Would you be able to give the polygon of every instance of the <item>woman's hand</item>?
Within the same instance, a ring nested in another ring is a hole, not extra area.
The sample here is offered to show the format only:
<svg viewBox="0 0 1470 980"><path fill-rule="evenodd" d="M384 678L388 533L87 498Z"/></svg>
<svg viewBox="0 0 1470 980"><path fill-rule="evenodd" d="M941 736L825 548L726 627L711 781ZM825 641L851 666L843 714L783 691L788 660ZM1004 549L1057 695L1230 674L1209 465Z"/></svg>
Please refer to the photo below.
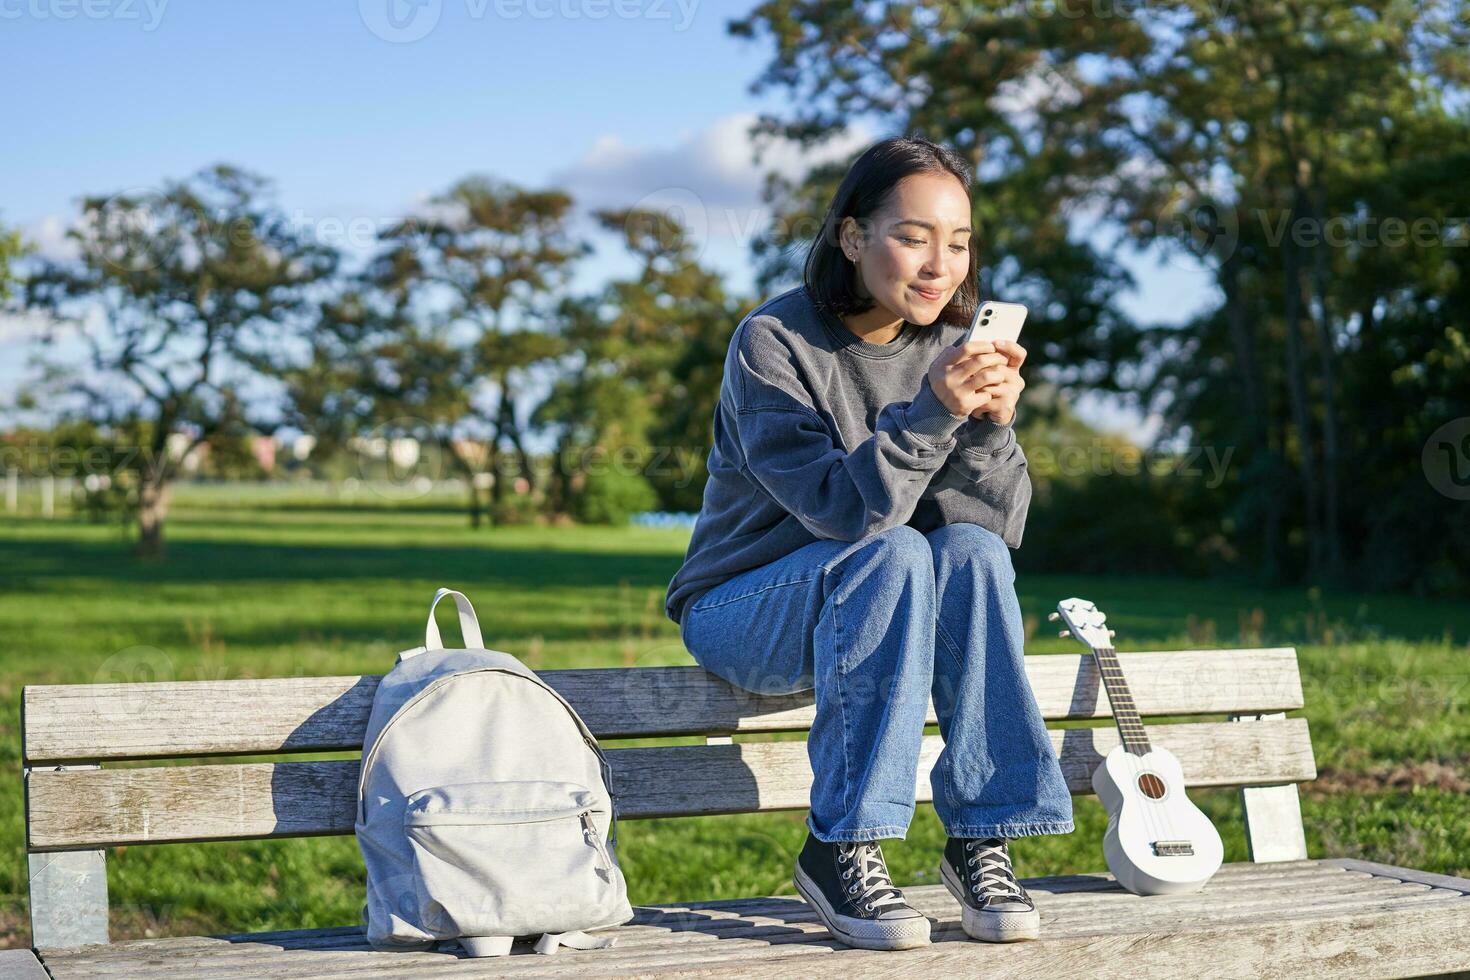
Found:
<svg viewBox="0 0 1470 980"><path fill-rule="evenodd" d="M977 418L997 408L1004 393L1003 385L1007 382L1011 357L990 341L971 341L959 346L947 348L936 357L928 371L931 389L952 415L967 415ZM1015 395L1012 395L1007 417L1014 414ZM1023 350L1019 359L1025 360Z"/></svg>
<svg viewBox="0 0 1470 980"><path fill-rule="evenodd" d="M989 369L986 377L992 379L981 388L991 396L987 404L970 412L973 418L987 417L998 424L1007 425L1014 421L1018 399L1025 382L1018 372L1025 360L1027 352L1018 342L1003 340L994 341L993 348L1006 362L1001 366Z"/></svg>

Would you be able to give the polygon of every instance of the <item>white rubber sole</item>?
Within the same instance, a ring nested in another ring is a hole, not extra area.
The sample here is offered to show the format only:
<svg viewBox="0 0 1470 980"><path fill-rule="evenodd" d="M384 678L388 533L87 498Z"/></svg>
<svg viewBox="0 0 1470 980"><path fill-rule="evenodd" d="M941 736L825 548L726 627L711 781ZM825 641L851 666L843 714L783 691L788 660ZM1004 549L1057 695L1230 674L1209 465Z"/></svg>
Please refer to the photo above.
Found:
<svg viewBox="0 0 1470 980"><path fill-rule="evenodd" d="M1032 940L1039 938L1040 924L1039 911L1019 912L983 912L972 909L965 900L965 886L957 879L947 860L941 860L940 865L941 878L947 889L960 905L962 912L962 926L966 934L976 940L999 943Z"/></svg>
<svg viewBox="0 0 1470 980"><path fill-rule="evenodd" d="M798 862L794 868L793 883L803 898L816 912L819 918L834 937L847 944L859 948L881 950L903 950L930 945L930 924L927 917L919 916L905 919L867 920L837 914L826 901L817 885L804 871Z"/></svg>

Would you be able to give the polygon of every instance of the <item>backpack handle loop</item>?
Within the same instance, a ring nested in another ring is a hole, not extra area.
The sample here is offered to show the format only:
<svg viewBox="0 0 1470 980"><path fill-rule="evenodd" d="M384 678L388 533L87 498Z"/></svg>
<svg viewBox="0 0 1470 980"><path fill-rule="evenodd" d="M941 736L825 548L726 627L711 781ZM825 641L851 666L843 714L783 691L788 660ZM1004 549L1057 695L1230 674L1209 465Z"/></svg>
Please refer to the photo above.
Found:
<svg viewBox="0 0 1470 980"><path fill-rule="evenodd" d="M445 649L434 615L438 603L446 596L452 596L456 605L465 648L470 649L484 649L484 642L475 611L469 600L463 593L445 588L440 588L436 593L431 603L427 621L425 646L427 650Z"/></svg>

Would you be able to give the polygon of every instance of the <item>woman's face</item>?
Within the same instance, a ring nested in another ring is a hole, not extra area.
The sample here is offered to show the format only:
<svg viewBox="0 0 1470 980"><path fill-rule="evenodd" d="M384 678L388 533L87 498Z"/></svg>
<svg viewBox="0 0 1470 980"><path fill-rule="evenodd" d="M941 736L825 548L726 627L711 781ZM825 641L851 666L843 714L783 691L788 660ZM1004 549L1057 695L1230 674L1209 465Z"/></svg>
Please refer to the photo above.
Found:
<svg viewBox="0 0 1470 980"><path fill-rule="evenodd" d="M874 215L866 237L853 217L844 220L841 245L845 254L857 262L859 288L895 317L923 326L934 322L966 278L970 269L971 206L966 190L958 179L949 173L926 174L906 176L896 186L886 207Z"/></svg>

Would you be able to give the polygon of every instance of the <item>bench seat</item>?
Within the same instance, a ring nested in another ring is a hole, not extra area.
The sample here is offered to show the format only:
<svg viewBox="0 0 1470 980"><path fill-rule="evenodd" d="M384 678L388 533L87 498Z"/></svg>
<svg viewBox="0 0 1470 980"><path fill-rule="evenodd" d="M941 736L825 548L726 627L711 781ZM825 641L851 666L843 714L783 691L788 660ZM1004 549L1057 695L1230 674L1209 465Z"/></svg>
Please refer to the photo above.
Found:
<svg viewBox="0 0 1470 980"><path fill-rule="evenodd" d="M1350 974L1363 977L1442 973L1463 962L1463 952L1447 947L1443 937L1470 924L1470 881L1347 859L1225 864L1201 893L1143 898L1124 891L1107 873L1026 879L1042 915L1042 940L1002 945L970 941L959 925L959 907L943 885L908 886L905 896L934 921L931 947L889 953L852 949L833 939L797 895L636 907L636 919L616 931L617 944L609 950L561 950L554 957L536 956L528 943L518 943L506 959L460 959L454 952L376 953L367 948L360 928L344 928L123 942L37 951L54 980L170 975L198 978L287 977L550 976L856 976L882 969L914 969L917 977L955 970L995 971L1011 977L1179 975L1196 969L1209 975Z"/></svg>

